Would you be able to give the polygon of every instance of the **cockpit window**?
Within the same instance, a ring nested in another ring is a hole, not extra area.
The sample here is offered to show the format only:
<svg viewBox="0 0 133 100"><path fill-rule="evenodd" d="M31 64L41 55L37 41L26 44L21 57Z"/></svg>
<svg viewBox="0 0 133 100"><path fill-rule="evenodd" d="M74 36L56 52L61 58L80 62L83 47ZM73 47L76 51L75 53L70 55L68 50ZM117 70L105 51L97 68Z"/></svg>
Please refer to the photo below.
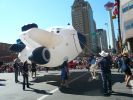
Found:
<svg viewBox="0 0 133 100"><path fill-rule="evenodd" d="M16 42L18 44L25 44L19 39L17 39Z"/></svg>
<svg viewBox="0 0 133 100"><path fill-rule="evenodd" d="M60 33L61 28L60 30L60 28L55 29L57 30L56 33Z"/></svg>
<svg viewBox="0 0 133 100"><path fill-rule="evenodd" d="M61 29L62 28L53 28L52 27L51 32L57 33L60 33Z"/></svg>
<svg viewBox="0 0 133 100"><path fill-rule="evenodd" d="M55 32L57 33L61 32L59 31Z"/></svg>

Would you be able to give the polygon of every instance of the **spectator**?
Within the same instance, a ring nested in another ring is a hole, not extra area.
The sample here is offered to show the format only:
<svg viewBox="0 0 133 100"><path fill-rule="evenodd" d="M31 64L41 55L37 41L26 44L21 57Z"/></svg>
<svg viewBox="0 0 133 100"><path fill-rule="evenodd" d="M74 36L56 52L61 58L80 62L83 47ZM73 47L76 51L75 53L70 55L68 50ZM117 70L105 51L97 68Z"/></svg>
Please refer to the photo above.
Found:
<svg viewBox="0 0 133 100"><path fill-rule="evenodd" d="M61 86L64 86L68 88L69 87L68 82L68 76L69 78L68 74L69 76L68 63L68 57L64 57L64 61L62 65L61 66Z"/></svg>
<svg viewBox="0 0 133 100"><path fill-rule="evenodd" d="M33 76L34 74L36 79L36 63L32 62L31 67L32 74L32 78L34 78Z"/></svg>
<svg viewBox="0 0 133 100"><path fill-rule="evenodd" d="M13 63L15 76L15 81L16 83L19 82L18 79L18 69L20 60L17 58L14 60L14 65Z"/></svg>
<svg viewBox="0 0 133 100"><path fill-rule="evenodd" d="M27 84L27 88L30 88L29 85L28 72L28 65L29 65L27 61L25 61L23 67L22 71L23 77L23 90L25 90L25 84Z"/></svg>
<svg viewBox="0 0 133 100"><path fill-rule="evenodd" d="M111 62L108 56L109 56L108 53L107 53L103 51L100 53L98 54L100 54L102 58L98 61L98 64L101 70L101 74L103 85L103 89L105 97L106 96L110 94L111 94L112 90L111 74Z"/></svg>
<svg viewBox="0 0 133 100"><path fill-rule="evenodd" d="M125 77L126 87L131 87L131 85L129 85L130 79L131 81L132 73L130 68L131 60L128 56L128 54L129 53L125 52L122 54L121 63L122 61L122 67L121 65L122 69L122 70L125 74Z"/></svg>
<svg viewBox="0 0 133 100"><path fill-rule="evenodd" d="M90 69L91 75L92 75L92 79L96 79L96 65L97 67L96 62L96 57L94 56L92 56Z"/></svg>

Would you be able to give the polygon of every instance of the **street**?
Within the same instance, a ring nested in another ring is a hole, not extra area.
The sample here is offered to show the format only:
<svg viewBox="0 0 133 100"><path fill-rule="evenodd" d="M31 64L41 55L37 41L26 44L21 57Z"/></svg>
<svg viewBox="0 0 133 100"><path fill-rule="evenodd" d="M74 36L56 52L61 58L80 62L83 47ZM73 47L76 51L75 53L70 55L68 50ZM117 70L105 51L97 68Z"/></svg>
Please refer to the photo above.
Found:
<svg viewBox="0 0 133 100"><path fill-rule="evenodd" d="M70 70L70 81L69 79L70 87L68 88L59 88L60 82L60 71L49 71L48 73L44 71L37 72L37 77L36 79L32 79L30 75L30 88L26 88L25 92L24 90L23 92L22 85L22 76L19 76L19 83L15 83L14 80L14 73L0 73L0 100L90 100L132 100L133 96L133 89L125 87L124 82L124 77L123 73L118 73L116 69L113 69L112 71L112 75L113 91L114 91L111 96L107 97L103 96L102 91L102 83L100 78L101 78L99 73L97 73L97 79L95 80L91 80L90 78L90 74L86 69L78 70ZM133 79L131 82L131 83L133 87Z"/></svg>

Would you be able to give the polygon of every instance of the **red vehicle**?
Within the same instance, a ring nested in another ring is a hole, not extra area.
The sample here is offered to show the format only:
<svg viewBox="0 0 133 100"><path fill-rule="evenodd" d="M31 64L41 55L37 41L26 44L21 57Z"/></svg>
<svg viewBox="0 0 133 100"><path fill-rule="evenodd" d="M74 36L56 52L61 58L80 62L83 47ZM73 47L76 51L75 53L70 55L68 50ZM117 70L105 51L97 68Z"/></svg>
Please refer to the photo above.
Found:
<svg viewBox="0 0 133 100"><path fill-rule="evenodd" d="M77 63L73 60L69 62L68 65L69 68L75 69L77 64L75 64Z"/></svg>

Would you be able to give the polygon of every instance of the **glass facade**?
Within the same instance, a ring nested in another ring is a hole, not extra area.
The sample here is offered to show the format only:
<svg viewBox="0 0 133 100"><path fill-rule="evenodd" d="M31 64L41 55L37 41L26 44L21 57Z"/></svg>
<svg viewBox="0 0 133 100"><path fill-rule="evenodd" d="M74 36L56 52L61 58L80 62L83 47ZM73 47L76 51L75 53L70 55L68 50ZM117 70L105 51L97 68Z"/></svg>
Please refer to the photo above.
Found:
<svg viewBox="0 0 133 100"><path fill-rule="evenodd" d="M133 19L130 20L124 23L124 27L126 31L130 29L133 29Z"/></svg>
<svg viewBox="0 0 133 100"><path fill-rule="evenodd" d="M131 10L133 7L133 0L131 0L131 1L125 4L122 8L122 12L125 13L129 10Z"/></svg>

